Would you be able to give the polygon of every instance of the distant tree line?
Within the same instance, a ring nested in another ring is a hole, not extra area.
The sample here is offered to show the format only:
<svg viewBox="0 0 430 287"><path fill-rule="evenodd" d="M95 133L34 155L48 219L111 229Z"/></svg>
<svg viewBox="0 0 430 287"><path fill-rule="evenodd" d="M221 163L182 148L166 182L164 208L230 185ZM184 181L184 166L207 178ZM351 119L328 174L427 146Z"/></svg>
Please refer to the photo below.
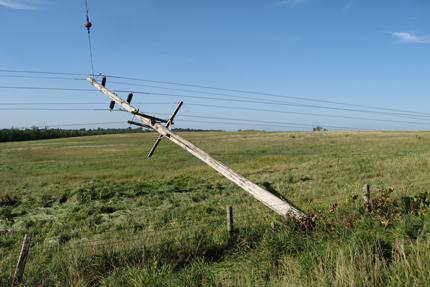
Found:
<svg viewBox="0 0 430 287"><path fill-rule="evenodd" d="M20 129L16 128L6 129L0 129L0 142L26 141L31 140L51 139L58 138L85 136L97 135L110 134L131 133L135 133L144 131L141 126L133 130L131 127L124 129L115 129L111 128L105 129L100 128L96 129L84 129L86 128L78 129L49 129L45 127L41 129L33 126L32 128Z"/></svg>
<svg viewBox="0 0 430 287"><path fill-rule="evenodd" d="M28 141L31 140L52 139L59 138L86 136L98 135L113 134L134 133L145 132L151 132L152 130L143 129L142 127L134 128L129 127L124 129L125 128L120 128L116 129L112 128L104 129L100 128L94 129L87 129L83 128L79 129L52 129L44 128L40 129L34 126L32 128L20 129L16 128L6 129L0 129L0 142ZM185 131L189 132L192 131L209 131L207 130L192 129L186 128L187 129L180 128L172 130L178 132Z"/></svg>
<svg viewBox="0 0 430 287"><path fill-rule="evenodd" d="M320 126L316 126L318 127L314 127L313 130L314 131L328 131L328 130Z"/></svg>
<svg viewBox="0 0 430 287"><path fill-rule="evenodd" d="M223 130L206 130L198 129L182 128L173 128L172 131L177 132L215 132L213 131L219 132Z"/></svg>

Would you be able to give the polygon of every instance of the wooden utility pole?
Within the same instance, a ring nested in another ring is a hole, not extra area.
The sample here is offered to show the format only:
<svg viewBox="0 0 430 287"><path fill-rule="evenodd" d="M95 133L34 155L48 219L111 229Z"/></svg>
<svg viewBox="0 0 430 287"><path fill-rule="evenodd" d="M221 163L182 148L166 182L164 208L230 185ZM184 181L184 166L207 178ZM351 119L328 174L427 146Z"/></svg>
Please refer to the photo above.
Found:
<svg viewBox="0 0 430 287"><path fill-rule="evenodd" d="M209 154L171 131L171 130L167 128L172 122L173 118L177 111L172 116L168 121L149 116L141 112L136 108L132 106L117 95L95 81L92 77L88 76L87 79L91 84L114 101L141 120L148 126L160 133L159 139L164 136L174 143L178 145L204 162L210 166L253 196L258 200L279 214L284 216L289 215L298 220L302 220L308 217L303 212L252 182L248 179ZM164 126L158 122L165 122L167 127ZM154 148L152 149L150 154L152 154ZM157 140L156 145L158 144L159 140Z"/></svg>

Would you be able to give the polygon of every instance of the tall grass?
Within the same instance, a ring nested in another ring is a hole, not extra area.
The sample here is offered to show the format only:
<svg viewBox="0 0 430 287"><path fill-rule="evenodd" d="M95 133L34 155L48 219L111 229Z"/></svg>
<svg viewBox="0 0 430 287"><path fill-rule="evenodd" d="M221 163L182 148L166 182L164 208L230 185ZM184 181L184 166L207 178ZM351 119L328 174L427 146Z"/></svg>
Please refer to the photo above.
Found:
<svg viewBox="0 0 430 287"><path fill-rule="evenodd" d="M420 286L428 285L430 244L428 235L429 203L428 175L430 170L429 132L248 132L182 133L184 137L195 143L266 189L280 195L311 215L315 222L315 227L306 229L277 215L194 157L167 141L162 142L151 160L145 157L157 135L150 133L100 136L0 144L0 258L2 285L6 285L15 265L24 233L33 233L33 242L23 284L27 286L235 286ZM228 204L234 207L236 234L233 242L226 239L225 208ZM362 197L364 184L370 184L374 207L372 214L365 214Z"/></svg>

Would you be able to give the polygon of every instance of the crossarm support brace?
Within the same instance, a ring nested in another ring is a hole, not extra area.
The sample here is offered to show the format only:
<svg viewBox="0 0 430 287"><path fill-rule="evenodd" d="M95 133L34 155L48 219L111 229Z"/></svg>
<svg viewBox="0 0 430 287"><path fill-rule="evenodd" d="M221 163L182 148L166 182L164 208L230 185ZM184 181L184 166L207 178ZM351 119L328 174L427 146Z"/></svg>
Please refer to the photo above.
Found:
<svg viewBox="0 0 430 287"><path fill-rule="evenodd" d="M152 128L148 125L143 124L132 121L128 121L129 124L131 124L139 126L150 129Z"/></svg>
<svg viewBox="0 0 430 287"><path fill-rule="evenodd" d="M170 125L173 124L173 120L183 103L181 100L178 104L177 108L175 110L172 115L167 122L166 127L167 128L169 128ZM152 148L148 154L148 157L151 157L157 147L159 143L163 137L163 136L161 133L158 138Z"/></svg>

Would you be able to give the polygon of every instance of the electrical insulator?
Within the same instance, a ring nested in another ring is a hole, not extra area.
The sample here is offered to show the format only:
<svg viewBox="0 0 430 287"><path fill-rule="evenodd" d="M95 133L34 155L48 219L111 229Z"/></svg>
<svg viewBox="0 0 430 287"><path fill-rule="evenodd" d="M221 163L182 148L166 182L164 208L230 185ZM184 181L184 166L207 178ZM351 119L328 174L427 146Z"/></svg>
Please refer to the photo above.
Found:
<svg viewBox="0 0 430 287"><path fill-rule="evenodd" d="M128 103L130 104L131 101L133 96L133 92L132 92L128 95L127 102Z"/></svg>
<svg viewBox="0 0 430 287"><path fill-rule="evenodd" d="M102 79L101 85L104 87L105 87L106 81L106 77L105 75Z"/></svg>
<svg viewBox="0 0 430 287"><path fill-rule="evenodd" d="M111 111L114 107L115 103L115 102L116 101L111 101L110 104L109 108L110 108Z"/></svg>
<svg viewBox="0 0 430 287"><path fill-rule="evenodd" d="M88 16L86 16L87 22L86 21L85 26L88 30L88 34L90 30L91 25L92 26L91 22L89 22L89 20Z"/></svg>

